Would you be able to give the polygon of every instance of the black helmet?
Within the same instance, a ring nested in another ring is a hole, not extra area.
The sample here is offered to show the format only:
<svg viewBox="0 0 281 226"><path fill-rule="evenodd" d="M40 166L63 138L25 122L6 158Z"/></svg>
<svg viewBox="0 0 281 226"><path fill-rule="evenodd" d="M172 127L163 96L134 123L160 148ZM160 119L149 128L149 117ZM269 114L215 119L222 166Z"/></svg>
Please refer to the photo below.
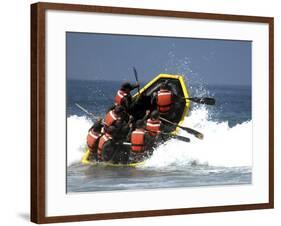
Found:
<svg viewBox="0 0 281 226"><path fill-rule="evenodd" d="M114 109L114 112L117 114L119 114L123 112L125 110L123 106L118 105L118 107L117 105Z"/></svg>
<svg viewBox="0 0 281 226"><path fill-rule="evenodd" d="M160 118L159 117L159 114L158 110L154 110L151 114L151 118L156 119Z"/></svg>
<svg viewBox="0 0 281 226"><path fill-rule="evenodd" d="M121 85L121 90L126 91L127 90L131 90L132 89L132 85L128 82L126 82Z"/></svg>
<svg viewBox="0 0 281 226"><path fill-rule="evenodd" d="M94 132L100 132L103 126L101 122L102 121L99 121L95 122L92 128Z"/></svg>
<svg viewBox="0 0 281 226"><path fill-rule="evenodd" d="M114 134L114 133L116 130L117 129L113 126L109 126L106 130L106 132L110 134L110 135Z"/></svg>
<svg viewBox="0 0 281 226"><path fill-rule="evenodd" d="M136 123L136 128L143 128L144 126L144 121L142 120L137 120Z"/></svg>

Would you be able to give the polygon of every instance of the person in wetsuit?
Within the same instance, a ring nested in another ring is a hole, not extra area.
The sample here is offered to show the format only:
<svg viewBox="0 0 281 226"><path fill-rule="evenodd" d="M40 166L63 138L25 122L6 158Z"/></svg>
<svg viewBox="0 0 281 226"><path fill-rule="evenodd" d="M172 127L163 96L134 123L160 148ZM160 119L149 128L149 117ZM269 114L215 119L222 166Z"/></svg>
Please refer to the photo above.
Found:
<svg viewBox="0 0 281 226"><path fill-rule="evenodd" d="M146 157L148 156L148 147L152 140L150 136L145 129L145 124L143 120L139 120L136 122L136 126L135 130L132 131L130 135L131 149L131 156L130 156L133 161L141 161Z"/></svg>
<svg viewBox="0 0 281 226"><path fill-rule="evenodd" d="M146 123L145 128L147 132L148 130L148 134L153 137L156 137L160 132L161 122L159 118L159 112L157 110L153 110L155 111L151 112L150 116L146 121Z"/></svg>
<svg viewBox="0 0 281 226"><path fill-rule="evenodd" d="M114 125L117 121L123 117L124 111L124 107L120 106L115 106L115 107L107 112L103 121L104 129L106 131L108 127L113 126L114 126Z"/></svg>
<svg viewBox="0 0 281 226"><path fill-rule="evenodd" d="M139 83L134 84L128 83L130 82L126 82L122 84L120 89L118 90L116 95L115 97L114 104L117 106L123 106L129 114L132 107L132 97L130 93L133 90L140 87Z"/></svg>
<svg viewBox="0 0 281 226"><path fill-rule="evenodd" d="M151 101L152 105L156 106L158 111L160 115L168 115L170 112L172 108L173 100L173 93L170 89L169 84L168 86L168 81L164 81L166 82L161 83L159 91L153 93L152 99Z"/></svg>
<svg viewBox="0 0 281 226"><path fill-rule="evenodd" d="M98 152L97 150L98 157L98 161L105 161L103 162L111 161L114 157L116 149L115 146L116 141L114 138L114 137L116 130L114 126L109 126L103 136L101 136L101 137L98 144Z"/></svg>
<svg viewBox="0 0 281 226"><path fill-rule="evenodd" d="M103 126L102 122L102 118L98 118L98 119L88 131L87 140L87 144L89 151L90 149L90 154L89 158L92 159L97 160L97 151L99 140L102 135L102 133L101 131Z"/></svg>

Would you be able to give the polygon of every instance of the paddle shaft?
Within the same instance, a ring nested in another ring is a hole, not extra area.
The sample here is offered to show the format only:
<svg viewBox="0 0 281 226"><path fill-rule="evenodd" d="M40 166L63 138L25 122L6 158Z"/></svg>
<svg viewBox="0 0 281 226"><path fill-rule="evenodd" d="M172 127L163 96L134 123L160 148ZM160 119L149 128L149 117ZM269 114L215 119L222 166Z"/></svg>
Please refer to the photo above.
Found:
<svg viewBox="0 0 281 226"><path fill-rule="evenodd" d="M169 135L172 139L178 139L178 140L186 142L190 142L190 139L187 137L182 136L178 135L170 134L166 133L162 133L165 135ZM129 146L133 145L131 143L127 142L123 142L123 145Z"/></svg>
<svg viewBox="0 0 281 226"><path fill-rule="evenodd" d="M206 97L192 97L188 98L183 98L183 99L191 101L196 103L210 105L215 105L215 100L214 98Z"/></svg>
<svg viewBox="0 0 281 226"><path fill-rule="evenodd" d="M200 139L203 139L203 134L193 129L186 127L181 126L166 119L162 117L160 117L160 119L170 124L180 128L191 134Z"/></svg>
<svg viewBox="0 0 281 226"><path fill-rule="evenodd" d="M167 135L174 139L178 139L178 140L186 142L190 142L190 139L187 137L182 136L174 134L167 133L161 132L162 134Z"/></svg>
<svg viewBox="0 0 281 226"><path fill-rule="evenodd" d="M77 103L74 104L77 106L77 107L88 115L95 119L99 117L94 116L93 114L83 107Z"/></svg>
<svg viewBox="0 0 281 226"><path fill-rule="evenodd" d="M136 82L139 84L138 75L135 67L133 67L134 74ZM140 89L138 85L138 92L140 95Z"/></svg>

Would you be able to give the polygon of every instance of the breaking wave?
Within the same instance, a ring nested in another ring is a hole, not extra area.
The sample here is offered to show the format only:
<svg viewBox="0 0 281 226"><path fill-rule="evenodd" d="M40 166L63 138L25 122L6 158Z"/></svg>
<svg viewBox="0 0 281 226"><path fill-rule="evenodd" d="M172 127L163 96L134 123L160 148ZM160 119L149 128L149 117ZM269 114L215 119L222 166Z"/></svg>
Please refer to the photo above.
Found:
<svg viewBox="0 0 281 226"><path fill-rule="evenodd" d="M156 149L152 157L146 162L145 166L154 167L179 166L184 166L196 163L197 164L205 164L215 166L235 167L242 166L252 166L252 122L248 121L230 128L227 122L216 122L208 119L208 112L205 106L192 110L190 116L186 117L182 125L198 130L204 134L204 139L200 140L192 136L181 130L178 134L190 137L191 141L189 144L178 140L171 140L164 144L163 144Z"/></svg>
<svg viewBox="0 0 281 226"><path fill-rule="evenodd" d="M190 137L191 142L187 143L173 139L159 146L154 152L153 156L147 161L143 167L147 167L164 168L168 166L173 166L178 167L189 166L194 163L212 166L237 167L244 166L252 166L252 121L248 121L230 128L227 122L216 122L209 119L208 109L202 105L198 108L193 109L185 119L182 125L192 128L201 132L204 134L204 139L200 140L191 135L188 134L184 131L179 131L179 135ZM81 117L74 115L67 118L68 127L67 125L68 136L67 143L68 151L67 153L68 165L79 162L86 147L86 138L87 132L92 123L87 117Z"/></svg>
<svg viewBox="0 0 281 226"><path fill-rule="evenodd" d="M84 116L78 116L74 115L67 118L67 164L68 166L74 163L76 163L80 161L85 150L87 145L86 144L86 138L88 131L89 128L91 127L92 123L90 119Z"/></svg>

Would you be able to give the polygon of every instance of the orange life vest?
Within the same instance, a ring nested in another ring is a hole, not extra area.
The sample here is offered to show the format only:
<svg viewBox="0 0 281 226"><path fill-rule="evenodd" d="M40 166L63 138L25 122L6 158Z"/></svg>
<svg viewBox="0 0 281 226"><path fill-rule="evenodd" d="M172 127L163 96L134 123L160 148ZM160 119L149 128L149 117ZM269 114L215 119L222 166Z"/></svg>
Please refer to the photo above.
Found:
<svg viewBox="0 0 281 226"><path fill-rule="evenodd" d="M102 160L102 153L104 144L109 140L113 138L108 134L107 133L105 134L100 138L98 146L98 159L101 160Z"/></svg>
<svg viewBox="0 0 281 226"><path fill-rule="evenodd" d="M112 111L114 110L112 110L108 112L105 117L104 121L104 125L108 127L112 125L118 118L118 116Z"/></svg>
<svg viewBox="0 0 281 226"><path fill-rule="evenodd" d="M156 136L160 131L160 122L161 124L160 120L158 120L148 119L146 123L146 129L149 133L152 136Z"/></svg>
<svg viewBox="0 0 281 226"><path fill-rule="evenodd" d="M89 149L93 150L98 139L100 138L101 134L97 132L95 132L92 130L90 130L87 136L87 144L89 148Z"/></svg>
<svg viewBox="0 0 281 226"><path fill-rule="evenodd" d="M131 150L135 152L140 152L144 150L145 140L145 131L141 129L136 129L136 130L132 132L131 137Z"/></svg>
<svg viewBox="0 0 281 226"><path fill-rule="evenodd" d="M121 90L118 90L118 91L115 97L115 105L121 105L122 100L126 95L127 97L127 93Z"/></svg>
<svg viewBox="0 0 281 226"><path fill-rule="evenodd" d="M172 95L171 91L167 90L160 90L159 92L158 90L157 97L157 105L159 113L166 113L170 111L172 102Z"/></svg>

